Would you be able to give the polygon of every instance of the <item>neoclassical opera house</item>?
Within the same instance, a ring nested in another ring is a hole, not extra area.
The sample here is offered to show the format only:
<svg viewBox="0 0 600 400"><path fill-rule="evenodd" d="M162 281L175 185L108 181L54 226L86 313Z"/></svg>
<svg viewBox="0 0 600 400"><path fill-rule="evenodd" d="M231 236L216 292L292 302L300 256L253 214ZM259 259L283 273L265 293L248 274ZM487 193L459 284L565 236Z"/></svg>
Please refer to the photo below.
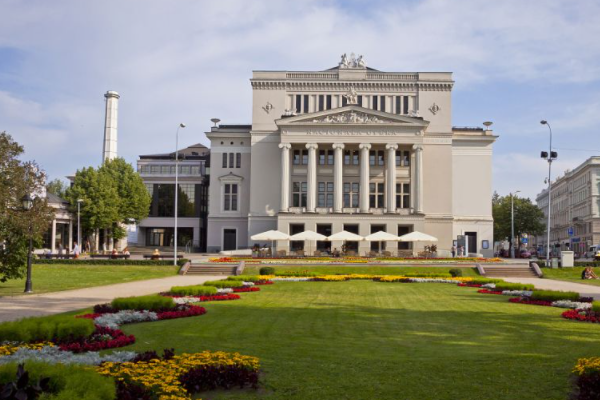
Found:
<svg viewBox="0 0 600 400"><path fill-rule="evenodd" d="M384 72L367 67L364 58L344 55L338 66L324 71L254 71L251 81L253 96L252 125L215 125L207 134L211 142L210 204L208 222L208 251L248 248L254 244L250 236L273 228L291 234L311 230L328 236L344 230L364 236L381 230L397 235L418 231L437 237L438 250L449 250L459 234L468 236L469 252L492 255L493 225L491 206L492 188L492 146L497 137L489 129L453 127L451 110L452 74L445 72L408 73L404 72ZM361 253L379 249L380 243L355 242L346 244ZM390 242L382 245L393 253L410 249L413 244ZM304 247L304 242L279 242L278 249L292 250ZM334 242L315 243L312 250L340 248L342 244ZM417 250L425 244L415 244Z"/></svg>

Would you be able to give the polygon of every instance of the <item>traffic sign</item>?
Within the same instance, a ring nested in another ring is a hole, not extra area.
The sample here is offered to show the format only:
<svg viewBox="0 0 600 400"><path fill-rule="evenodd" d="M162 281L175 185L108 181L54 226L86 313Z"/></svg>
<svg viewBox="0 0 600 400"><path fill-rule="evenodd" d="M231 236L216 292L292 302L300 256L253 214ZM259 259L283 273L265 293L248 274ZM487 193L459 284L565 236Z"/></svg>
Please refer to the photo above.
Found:
<svg viewBox="0 0 600 400"><path fill-rule="evenodd" d="M574 235L574 231L573 227L569 227L568 230L568 234L569 236L573 236Z"/></svg>
<svg viewBox="0 0 600 400"><path fill-rule="evenodd" d="M527 244L528 242L528 238L526 237L522 238L521 240L523 244Z"/></svg>

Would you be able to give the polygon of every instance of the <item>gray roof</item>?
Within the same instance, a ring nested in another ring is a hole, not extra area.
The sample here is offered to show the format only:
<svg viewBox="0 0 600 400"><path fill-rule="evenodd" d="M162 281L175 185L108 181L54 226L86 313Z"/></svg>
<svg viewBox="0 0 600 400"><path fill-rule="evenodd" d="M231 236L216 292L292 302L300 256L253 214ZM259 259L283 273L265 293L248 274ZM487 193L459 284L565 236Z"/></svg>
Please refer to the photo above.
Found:
<svg viewBox="0 0 600 400"><path fill-rule="evenodd" d="M52 193L48 192L46 192L46 197L48 201L49 204L68 204L68 201Z"/></svg>

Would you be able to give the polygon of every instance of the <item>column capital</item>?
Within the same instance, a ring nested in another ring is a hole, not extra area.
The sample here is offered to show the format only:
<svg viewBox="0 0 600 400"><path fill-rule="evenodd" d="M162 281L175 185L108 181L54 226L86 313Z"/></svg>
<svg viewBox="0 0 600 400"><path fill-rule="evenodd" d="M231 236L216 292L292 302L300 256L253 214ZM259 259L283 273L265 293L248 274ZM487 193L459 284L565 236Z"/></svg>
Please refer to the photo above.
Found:
<svg viewBox="0 0 600 400"><path fill-rule="evenodd" d="M386 144L385 148L387 149L385 150L396 150L398 149L398 145L396 144Z"/></svg>
<svg viewBox="0 0 600 400"><path fill-rule="evenodd" d="M363 144L359 144L359 149L363 149L370 150L371 148L371 144L365 143L361 143Z"/></svg>
<svg viewBox="0 0 600 400"><path fill-rule="evenodd" d="M316 149L318 148L318 144L314 143L308 143L304 146L308 149Z"/></svg>
<svg viewBox="0 0 600 400"><path fill-rule="evenodd" d="M281 143L277 146L281 149L289 149L287 150L291 149L291 143Z"/></svg>
<svg viewBox="0 0 600 400"><path fill-rule="evenodd" d="M333 149L342 149L342 151L345 147L345 144L341 143L334 143L332 146Z"/></svg>
<svg viewBox="0 0 600 400"><path fill-rule="evenodd" d="M423 150L423 146L419 144L416 144L412 146L413 150L417 151L421 151Z"/></svg>

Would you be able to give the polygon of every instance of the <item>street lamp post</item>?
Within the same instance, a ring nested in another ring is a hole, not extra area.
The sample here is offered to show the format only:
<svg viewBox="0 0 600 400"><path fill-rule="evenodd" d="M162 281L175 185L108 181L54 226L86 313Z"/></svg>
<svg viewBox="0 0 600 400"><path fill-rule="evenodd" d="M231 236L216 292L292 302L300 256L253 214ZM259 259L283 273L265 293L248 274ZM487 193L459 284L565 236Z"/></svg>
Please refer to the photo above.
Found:
<svg viewBox="0 0 600 400"><path fill-rule="evenodd" d="M77 202L77 243L79 247L79 249L82 249L81 234L80 215L80 208L81 204L83 201L83 199L78 199Z"/></svg>
<svg viewBox="0 0 600 400"><path fill-rule="evenodd" d="M548 126L550 135L549 138L549 152L542 151L540 157L548 161L548 200L547 223L547 237L546 260L546 266L549 267L550 265L550 235L551 225L550 227L551 219L551 191L552 187L551 174L551 169L552 161L557 158L557 152L552 152L552 130L550 124L545 120L541 120L540 123Z"/></svg>
<svg viewBox="0 0 600 400"><path fill-rule="evenodd" d="M510 193L511 197L511 258L515 259L514 240L515 236L514 231L514 196L515 194L520 192L520 190L517 191L513 193Z"/></svg>
<svg viewBox="0 0 600 400"><path fill-rule="evenodd" d="M175 194L174 217L174 265L177 266L177 248L178 232L177 234L178 226L178 166L178 134L180 128L184 128L187 126L181 122L177 128L176 135L176 141L175 164Z"/></svg>
<svg viewBox="0 0 600 400"><path fill-rule="evenodd" d="M33 249L32 234L31 217L29 217L28 227L29 239L29 244L27 260L27 275L24 293L32 293L32 253ZM21 200L23 210L28 212L32 209L33 205L33 201L30 195L26 193Z"/></svg>

